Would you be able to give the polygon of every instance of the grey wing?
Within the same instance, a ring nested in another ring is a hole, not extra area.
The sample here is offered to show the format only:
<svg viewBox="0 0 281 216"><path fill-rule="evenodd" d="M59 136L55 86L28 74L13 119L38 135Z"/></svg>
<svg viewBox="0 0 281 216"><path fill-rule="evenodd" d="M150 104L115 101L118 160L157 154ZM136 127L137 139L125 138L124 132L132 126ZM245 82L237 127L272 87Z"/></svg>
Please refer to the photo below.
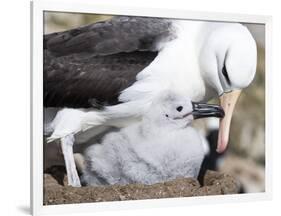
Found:
<svg viewBox="0 0 281 216"><path fill-rule="evenodd" d="M165 41L172 40L174 36L172 21L167 19L138 17L131 17L117 16L109 20L61 32L49 34L44 36L44 107L71 107L76 108L101 107L105 105L112 105L118 103L118 97L120 92L134 83L136 75L153 61L157 54L157 44L161 41Z"/></svg>
<svg viewBox="0 0 281 216"><path fill-rule="evenodd" d="M50 51L54 55L58 56L67 55L71 53L89 52L93 55L108 55L122 52L145 51L157 51L157 43L160 41L168 41L175 38L174 31L171 19L139 17L134 17L116 16L109 20L100 22L62 32L49 34L44 36L44 48Z"/></svg>
<svg viewBox="0 0 281 216"><path fill-rule="evenodd" d="M118 97L120 92L134 83L136 75L156 58L157 53L153 52L143 52L121 53L101 57L92 55L88 53L73 54L71 55L59 57L54 57L47 51L45 51L44 56L44 107L61 107L84 108L94 107L99 108L108 105L113 105L118 103Z"/></svg>

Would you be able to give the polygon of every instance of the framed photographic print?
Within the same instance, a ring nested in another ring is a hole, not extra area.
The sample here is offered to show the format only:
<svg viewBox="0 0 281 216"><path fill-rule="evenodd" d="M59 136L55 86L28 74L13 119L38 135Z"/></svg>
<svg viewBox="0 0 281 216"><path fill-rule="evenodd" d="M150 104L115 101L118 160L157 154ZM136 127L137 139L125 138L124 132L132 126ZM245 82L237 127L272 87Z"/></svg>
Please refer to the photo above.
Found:
<svg viewBox="0 0 281 216"><path fill-rule="evenodd" d="M88 212L106 209L122 209L158 206L170 206L234 201L270 199L271 195L271 161L269 95L271 18L267 16L212 13L140 8L112 7L97 5L89 1L81 3L52 2L47 0L32 2L32 113L31 204L34 215L65 212Z"/></svg>

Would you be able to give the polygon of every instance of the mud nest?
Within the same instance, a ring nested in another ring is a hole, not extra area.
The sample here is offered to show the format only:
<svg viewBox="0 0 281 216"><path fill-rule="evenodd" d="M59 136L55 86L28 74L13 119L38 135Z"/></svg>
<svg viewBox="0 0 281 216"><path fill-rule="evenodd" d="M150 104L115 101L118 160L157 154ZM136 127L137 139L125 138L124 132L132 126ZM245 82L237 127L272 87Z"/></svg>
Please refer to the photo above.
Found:
<svg viewBox="0 0 281 216"><path fill-rule="evenodd" d="M199 196L212 195L233 194L238 193L239 187L238 181L230 175L213 171L207 171L204 177L203 186L194 178L180 178L170 181L151 185L135 184L131 184L123 186L119 185L97 187L89 186L79 188L75 188L70 186L63 186L67 185L66 178L60 181L56 175L44 174L44 205L67 204L112 201L132 200L151 199L166 198Z"/></svg>

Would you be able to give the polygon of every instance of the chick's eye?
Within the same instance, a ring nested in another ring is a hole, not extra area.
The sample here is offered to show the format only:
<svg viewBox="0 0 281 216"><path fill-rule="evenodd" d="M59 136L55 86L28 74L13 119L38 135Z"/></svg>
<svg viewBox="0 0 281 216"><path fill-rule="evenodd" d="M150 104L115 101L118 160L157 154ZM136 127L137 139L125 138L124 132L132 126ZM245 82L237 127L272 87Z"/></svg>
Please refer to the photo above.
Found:
<svg viewBox="0 0 281 216"><path fill-rule="evenodd" d="M227 70L225 64L222 69L222 73L224 76L228 84L230 85L230 81Z"/></svg>
<svg viewBox="0 0 281 216"><path fill-rule="evenodd" d="M181 112L183 108L183 106L179 106L175 109L179 112Z"/></svg>
<svg viewBox="0 0 281 216"><path fill-rule="evenodd" d="M168 114L165 114L166 117L169 117Z"/></svg>

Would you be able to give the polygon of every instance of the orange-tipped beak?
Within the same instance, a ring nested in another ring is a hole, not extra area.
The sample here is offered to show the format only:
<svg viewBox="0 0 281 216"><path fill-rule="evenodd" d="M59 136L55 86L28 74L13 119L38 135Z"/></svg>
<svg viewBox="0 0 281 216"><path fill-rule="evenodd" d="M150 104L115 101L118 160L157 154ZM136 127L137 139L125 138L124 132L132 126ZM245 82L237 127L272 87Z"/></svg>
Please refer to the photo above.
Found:
<svg viewBox="0 0 281 216"><path fill-rule="evenodd" d="M227 146L229 139L230 126L233 113L236 103L241 93L241 90L234 90L231 92L223 94L220 98L220 104L222 108L223 108L225 113L225 117L220 120L219 133L218 137L217 152L220 153L224 152L227 147Z"/></svg>

